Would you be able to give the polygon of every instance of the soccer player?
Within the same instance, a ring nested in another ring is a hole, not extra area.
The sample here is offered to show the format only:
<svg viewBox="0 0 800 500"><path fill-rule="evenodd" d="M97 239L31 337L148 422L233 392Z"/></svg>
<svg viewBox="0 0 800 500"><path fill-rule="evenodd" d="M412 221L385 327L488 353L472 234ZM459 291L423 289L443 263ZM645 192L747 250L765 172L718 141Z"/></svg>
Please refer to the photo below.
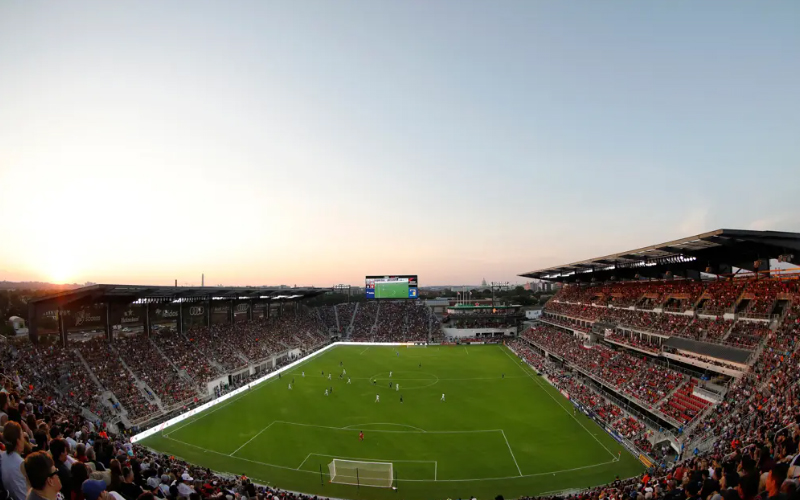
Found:
<svg viewBox="0 0 800 500"><path fill-rule="evenodd" d="M373 385L376 385L377 381L375 380L373 380Z"/></svg>
<svg viewBox="0 0 800 500"><path fill-rule="evenodd" d="M331 380L331 375L329 372L328 376L328 380Z"/></svg>
<svg viewBox="0 0 800 500"><path fill-rule="evenodd" d="M395 387L396 391L399 391L399 383L394 385L396 386Z"/></svg>
<svg viewBox="0 0 800 500"><path fill-rule="evenodd" d="M419 368L423 367L422 366L420 362L419 364Z"/></svg>
<svg viewBox="0 0 800 500"><path fill-rule="evenodd" d="M441 397L440 401L444 402L445 400L445 394L443 393Z"/></svg>
<svg viewBox="0 0 800 500"><path fill-rule="evenodd" d="M346 375L346 369L343 369L343 375Z"/></svg>
<svg viewBox="0 0 800 500"><path fill-rule="evenodd" d="M281 375L282 375L280 371L279 373L279 381L281 379Z"/></svg>
<svg viewBox="0 0 800 500"><path fill-rule="evenodd" d="M404 396L400 395L400 402L402 405L403 401L403 397Z"/></svg>
<svg viewBox="0 0 800 500"><path fill-rule="evenodd" d="M292 384L290 384L292 383L288 384L288 390L292 390Z"/></svg>
<svg viewBox="0 0 800 500"><path fill-rule="evenodd" d="M364 435L363 431L360 431L359 436L359 440L362 441L364 440Z"/></svg>
<svg viewBox="0 0 800 500"><path fill-rule="evenodd" d="M304 379L305 375L304 370L302 373L302 376Z"/></svg>
<svg viewBox="0 0 800 500"><path fill-rule="evenodd" d="M343 374L340 374L339 377L341 379L343 379Z"/></svg>
<svg viewBox="0 0 800 500"><path fill-rule="evenodd" d="M504 378L505 374L503 373L501 378L505 379Z"/></svg>
<svg viewBox="0 0 800 500"><path fill-rule="evenodd" d="M327 387L324 393L325 396L328 396L329 394Z"/></svg>
<svg viewBox="0 0 800 500"><path fill-rule="evenodd" d="M392 373L390 370L389 377L390 379L392 377Z"/></svg>
<svg viewBox="0 0 800 500"><path fill-rule="evenodd" d="M399 351L396 351L397 357L399 357Z"/></svg>
<svg viewBox="0 0 800 500"><path fill-rule="evenodd" d="M376 394L376 398L375 401L377 404L380 400L379 394Z"/></svg>
<svg viewBox="0 0 800 500"><path fill-rule="evenodd" d="M392 387L392 383L390 380L389 385L390 390Z"/></svg>
<svg viewBox="0 0 800 500"><path fill-rule="evenodd" d="M351 384L351 380L352 379L348 378L347 384Z"/></svg>
<svg viewBox="0 0 800 500"><path fill-rule="evenodd" d="M292 379L292 382L290 383L294 384L295 382L294 376Z"/></svg>
<svg viewBox="0 0 800 500"><path fill-rule="evenodd" d="M323 372L322 370L321 375L324 376L324 371Z"/></svg>

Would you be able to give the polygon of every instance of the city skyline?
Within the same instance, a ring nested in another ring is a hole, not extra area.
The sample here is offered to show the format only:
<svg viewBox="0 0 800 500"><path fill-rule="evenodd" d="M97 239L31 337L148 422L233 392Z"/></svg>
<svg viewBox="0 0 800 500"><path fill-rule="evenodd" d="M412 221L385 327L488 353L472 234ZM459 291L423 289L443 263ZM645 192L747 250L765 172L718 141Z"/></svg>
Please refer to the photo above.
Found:
<svg viewBox="0 0 800 500"><path fill-rule="evenodd" d="M489 280L525 283L518 273L621 251L721 228L800 231L800 202L795 188L800 170L800 29L800 3L779 0L767 8L744 1L664 4L503 2L502 8L481 2L398 3L336 2L238 2L234 4L82 1L54 5L36 1L0 4L0 234L0 280L150 284L191 283L205 273L207 283L232 285L361 283L370 274L418 274L422 287Z"/></svg>

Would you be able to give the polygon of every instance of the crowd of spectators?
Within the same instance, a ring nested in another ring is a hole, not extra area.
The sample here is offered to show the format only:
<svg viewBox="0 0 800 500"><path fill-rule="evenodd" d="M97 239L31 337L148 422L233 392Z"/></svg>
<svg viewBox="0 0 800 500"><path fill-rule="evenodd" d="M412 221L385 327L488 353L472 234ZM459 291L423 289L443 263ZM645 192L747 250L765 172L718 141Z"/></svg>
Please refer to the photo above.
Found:
<svg viewBox="0 0 800 500"><path fill-rule="evenodd" d="M722 340L727 344L744 348L751 348L757 345L770 331L768 324L760 321L752 321L738 320L732 327L729 334Z"/></svg>
<svg viewBox="0 0 800 500"><path fill-rule="evenodd" d="M643 407L657 410L659 403L684 380L684 376L672 369L650 362L643 357L633 356L624 352L618 352L601 345L586 346L583 341L550 326L539 326L526 331L522 336L540 347L563 358L573 365L638 402Z"/></svg>
<svg viewBox="0 0 800 500"><path fill-rule="evenodd" d="M180 370L186 371L189 375L198 385L203 386L208 382L221 374L194 345L188 343L183 335L176 332L161 331L157 334L152 335L151 339L154 343L175 365Z"/></svg>
<svg viewBox="0 0 800 500"><path fill-rule="evenodd" d="M337 332L337 334L340 334L339 329L336 318L336 311L333 306L321 306L316 308L323 324L327 332L328 331Z"/></svg>
<svg viewBox="0 0 800 500"><path fill-rule="evenodd" d="M353 328L351 338L356 341L367 341L372 339L373 333L373 328L375 325L379 304L376 302L364 302L359 304L352 322Z"/></svg>
<svg viewBox="0 0 800 500"><path fill-rule="evenodd" d="M194 387L183 378L172 364L158 350L149 339L142 335L120 336L115 340L115 347L120 354L131 353L137 353L133 356L125 356L125 361L134 374L158 395L164 405L168 407L180 402L198 397L197 387Z"/></svg>
<svg viewBox="0 0 800 500"><path fill-rule="evenodd" d="M608 340L612 340L617 343L647 351L653 353L657 353L661 351L661 346L656 339L648 336L624 333L616 330L613 330L604 337Z"/></svg>
<svg viewBox="0 0 800 500"><path fill-rule="evenodd" d="M353 314L356 307L356 303L343 303L335 306L338 317L339 325L341 329L340 335L343 336L347 334L347 329L351 326L351 322L353 318Z"/></svg>
<svg viewBox="0 0 800 500"><path fill-rule="evenodd" d="M8 379L4 379L3 391L0 395L0 407L2 439L0 444L3 488L9 500L34 500L62 498L66 500L179 500L229 500L243 498L254 500L324 500L267 486L257 486L245 476L221 475L168 455L156 454L141 446L129 442L124 434L114 435L102 424L87 421L65 408L55 407L39 399Z"/></svg>
<svg viewBox="0 0 800 500"><path fill-rule="evenodd" d="M728 320L720 316L711 318L707 317L697 317L683 332L681 336L697 340L708 341L719 341L724 338L733 325L733 320Z"/></svg>
<svg viewBox="0 0 800 500"><path fill-rule="evenodd" d="M102 338L99 337L79 344L78 349L96 377L105 389L113 392L120 404L126 409L131 420L137 420L152 413L158 411L158 407L144 396L141 389L136 385L134 376L124 367L116 350Z"/></svg>
<svg viewBox="0 0 800 500"><path fill-rule="evenodd" d="M731 309L740 296L747 283L745 280L719 280L708 283L705 291L700 300L702 301L701 309L698 313L717 316L723 314Z"/></svg>

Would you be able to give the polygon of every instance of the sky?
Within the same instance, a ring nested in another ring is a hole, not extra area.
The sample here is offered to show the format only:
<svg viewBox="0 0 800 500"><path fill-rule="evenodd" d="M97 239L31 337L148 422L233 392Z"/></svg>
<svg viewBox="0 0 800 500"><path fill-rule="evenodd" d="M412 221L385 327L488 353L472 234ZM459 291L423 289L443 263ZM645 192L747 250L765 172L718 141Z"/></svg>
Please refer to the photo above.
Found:
<svg viewBox="0 0 800 500"><path fill-rule="evenodd" d="M418 274L421 286L499 281L524 282L521 272L650 245L719 228L800 230L800 1L707 1L373 1L48 1L0 2L0 279L143 284L199 284L203 272L209 285L307 285L360 284L365 275Z"/></svg>

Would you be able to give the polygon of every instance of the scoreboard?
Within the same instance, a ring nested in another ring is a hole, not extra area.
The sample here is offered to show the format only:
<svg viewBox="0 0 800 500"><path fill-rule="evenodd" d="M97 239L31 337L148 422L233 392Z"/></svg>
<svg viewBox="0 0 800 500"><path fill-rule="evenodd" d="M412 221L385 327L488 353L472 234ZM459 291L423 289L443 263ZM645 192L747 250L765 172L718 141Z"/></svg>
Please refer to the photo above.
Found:
<svg viewBox="0 0 800 500"><path fill-rule="evenodd" d="M418 282L417 275L387 275L385 276L366 276L365 282L366 296L369 299L418 299Z"/></svg>

